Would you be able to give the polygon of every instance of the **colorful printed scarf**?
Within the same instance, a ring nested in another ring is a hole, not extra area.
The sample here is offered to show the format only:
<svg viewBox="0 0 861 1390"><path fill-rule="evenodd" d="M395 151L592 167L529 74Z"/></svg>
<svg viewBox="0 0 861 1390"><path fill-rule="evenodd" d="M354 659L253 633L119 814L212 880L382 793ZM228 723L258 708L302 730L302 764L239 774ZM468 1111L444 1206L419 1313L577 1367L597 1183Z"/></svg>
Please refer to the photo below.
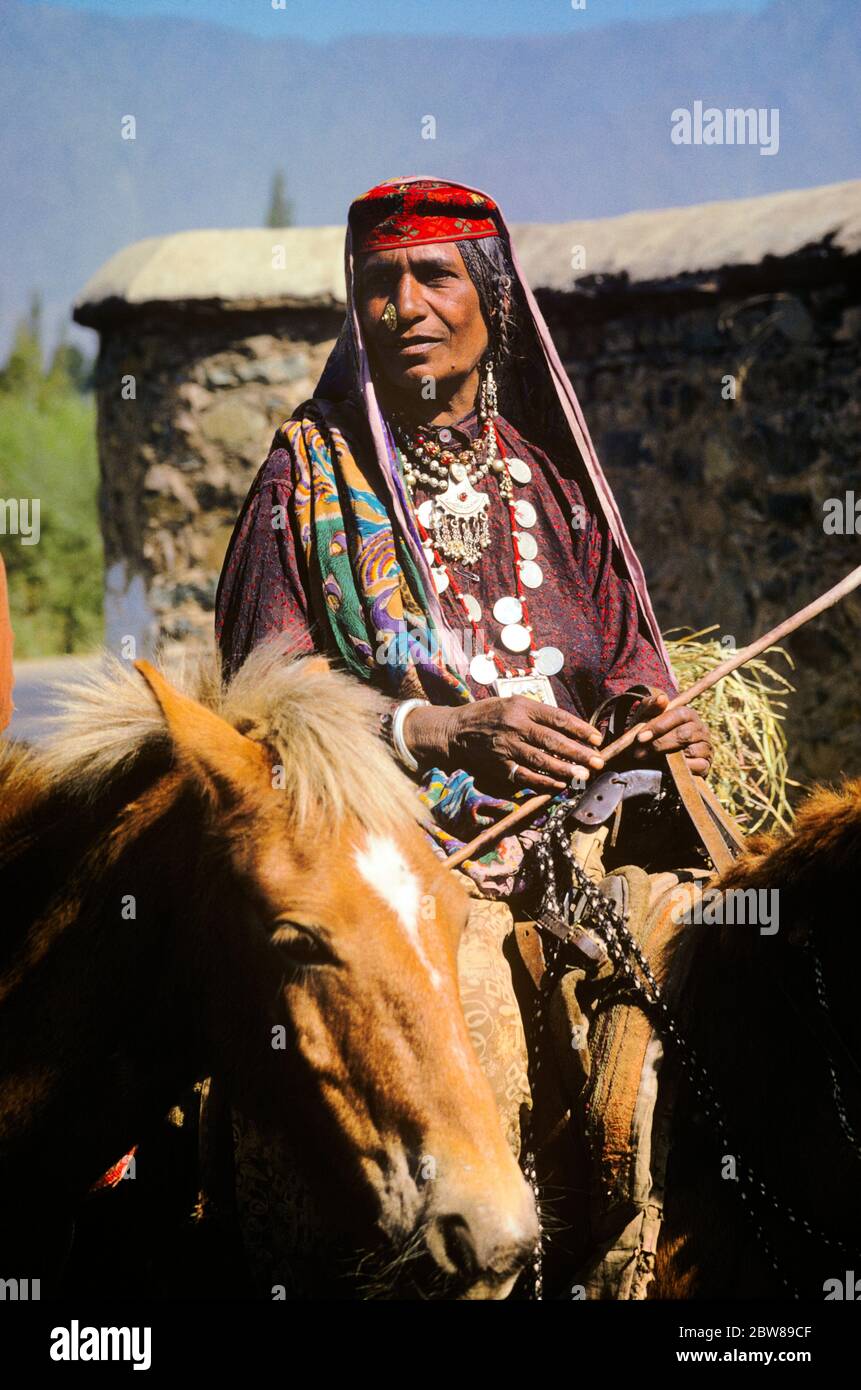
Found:
<svg viewBox="0 0 861 1390"><path fill-rule="evenodd" d="M334 408L327 402L315 401L314 416L285 421L280 432L293 460L293 504L297 533L304 549L312 596L318 600L317 619L351 672L361 678L378 680L382 671L393 697L407 698L410 691L435 703L458 704L472 699L466 681L446 665L437 624L429 611L426 583L403 536L396 534L386 509L373 455L368 453L368 464L361 465L343 430L352 413L349 404ZM404 489L400 474L395 471L396 482Z"/></svg>
<svg viewBox="0 0 861 1390"><path fill-rule="evenodd" d="M379 683L381 672L392 698L425 698L436 704L455 705L471 701L472 695L464 679L446 664L437 627L428 610L425 585L404 539L395 532L383 503L373 455L365 450L369 463L361 465L344 432L351 424L360 424L360 413L346 403L338 407L316 400L314 415L285 421L280 433L293 461L292 518L305 555L317 623L352 674ZM433 812L436 826L431 835L441 854L453 854L466 841L513 809L530 792L524 791L511 801L487 796L475 787L473 778L462 769L450 774L433 767L423 776L418 795ZM513 890L523 855L523 844L512 836L465 869L488 896L506 896Z"/></svg>

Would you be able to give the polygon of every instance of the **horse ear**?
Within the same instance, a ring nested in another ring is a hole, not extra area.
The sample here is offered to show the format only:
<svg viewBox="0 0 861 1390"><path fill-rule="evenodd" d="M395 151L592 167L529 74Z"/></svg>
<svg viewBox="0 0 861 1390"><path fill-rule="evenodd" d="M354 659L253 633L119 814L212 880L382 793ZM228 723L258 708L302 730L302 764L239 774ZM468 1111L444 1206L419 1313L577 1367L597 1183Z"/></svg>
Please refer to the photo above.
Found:
<svg viewBox="0 0 861 1390"><path fill-rule="evenodd" d="M147 683L159 704L179 756L193 767L219 794L227 782L235 791L247 790L250 784L259 785L262 776L271 785L270 755L263 746L241 734L225 720L196 701L178 691L148 661L138 660L133 664Z"/></svg>

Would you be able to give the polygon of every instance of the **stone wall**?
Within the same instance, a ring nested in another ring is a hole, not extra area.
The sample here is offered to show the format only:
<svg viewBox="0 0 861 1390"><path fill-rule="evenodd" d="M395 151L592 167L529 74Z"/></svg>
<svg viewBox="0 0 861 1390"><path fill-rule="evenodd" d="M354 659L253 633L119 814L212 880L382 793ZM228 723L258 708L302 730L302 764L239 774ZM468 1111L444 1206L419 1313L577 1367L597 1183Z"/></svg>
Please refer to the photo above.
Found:
<svg viewBox="0 0 861 1390"><path fill-rule="evenodd" d="M858 535L825 534L823 504L854 489L861 503L861 270L857 257L845 262L783 264L717 283L707 292L676 284L650 294L607 285L592 296L545 296L542 306L580 398L591 432L646 572L662 630L685 624L696 629L718 624L716 634L745 645L833 584L861 561ZM787 721L796 777L861 774L861 662L858 648L861 596L857 593L786 641L796 671L772 657L797 685Z"/></svg>
<svg viewBox="0 0 861 1390"><path fill-rule="evenodd" d="M211 643L215 588L233 523L275 431L297 403L310 396L342 322L342 313L320 309L264 312L204 323L157 314L103 331L97 378L99 409L99 453L102 473L101 514L106 552L106 642L116 650L123 636L134 635L140 653L151 653L158 644L170 658L174 648ZM135 399L128 399L126 381L133 376Z"/></svg>

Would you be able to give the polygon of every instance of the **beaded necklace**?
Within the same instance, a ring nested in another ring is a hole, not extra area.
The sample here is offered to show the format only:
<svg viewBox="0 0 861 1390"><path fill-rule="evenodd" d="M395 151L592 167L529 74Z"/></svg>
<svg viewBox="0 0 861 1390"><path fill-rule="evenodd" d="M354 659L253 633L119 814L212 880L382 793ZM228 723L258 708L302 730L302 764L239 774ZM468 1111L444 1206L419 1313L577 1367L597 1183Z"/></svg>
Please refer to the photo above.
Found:
<svg viewBox="0 0 861 1390"><path fill-rule="evenodd" d="M499 452L499 442L494 422L499 407L492 360L485 364L480 390L478 412L481 423L480 437L475 445L456 452L419 432L414 439L406 422L396 414L392 421L393 431L401 456L403 476L411 498L416 485L420 484L437 496L422 503L420 509L422 524L430 534L434 549L446 559L470 566L477 564L490 540L487 513L490 497L474 487L490 472L498 474L503 497L511 494L511 483Z"/></svg>
<svg viewBox="0 0 861 1390"><path fill-rule="evenodd" d="M474 652L469 667L471 677L478 684L489 687L497 695L525 694L550 705L557 704L549 678L563 668L564 656L558 648L547 645L535 651L525 589L539 587L543 580L541 568L536 562L537 547L533 537L518 528L531 528L537 519L534 507L524 499L514 500L512 478L524 483L530 480L531 472L524 460L507 457L495 424L491 421L493 452L499 464L500 492L508 508L509 524L514 561L516 596L503 596L494 604L493 615L502 628L501 641L507 651L528 653L526 671L507 664L492 646L486 647L478 627L482 614L480 605L473 595L464 594L448 566L436 533L429 533L430 501L422 502L416 510L417 525L438 593L442 593L450 586L472 628Z"/></svg>

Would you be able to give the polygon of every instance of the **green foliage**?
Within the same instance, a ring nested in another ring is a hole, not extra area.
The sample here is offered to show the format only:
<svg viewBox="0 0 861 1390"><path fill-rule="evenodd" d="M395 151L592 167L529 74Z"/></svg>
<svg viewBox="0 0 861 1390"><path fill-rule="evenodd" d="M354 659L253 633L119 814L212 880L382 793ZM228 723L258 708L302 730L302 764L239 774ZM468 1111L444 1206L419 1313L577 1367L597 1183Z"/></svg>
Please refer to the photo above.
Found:
<svg viewBox="0 0 861 1390"><path fill-rule="evenodd" d="M82 393L92 389L92 367L90 362L76 345L60 342L55 349L46 380L51 395L70 388Z"/></svg>
<svg viewBox="0 0 861 1390"><path fill-rule="evenodd" d="M283 170L278 169L273 178L270 196L270 201L265 223L266 228L285 228L293 225L293 208L291 200L287 197L286 186L286 180Z"/></svg>
<svg viewBox="0 0 861 1390"><path fill-rule="evenodd" d="M21 399L35 403L39 401L44 382L41 349L38 338L27 321L21 321L16 329L9 358L0 376L0 388L4 395L11 394Z"/></svg>
<svg viewBox="0 0 861 1390"><path fill-rule="evenodd" d="M98 519L98 478L94 399L79 390L87 374L80 352L63 344L55 354L48 375L43 374L36 313L19 327L8 362L0 375L0 499L39 499L39 543L26 546L19 535L4 534L6 510L0 511L0 542L8 576L16 659L90 650L102 641L103 558Z"/></svg>

